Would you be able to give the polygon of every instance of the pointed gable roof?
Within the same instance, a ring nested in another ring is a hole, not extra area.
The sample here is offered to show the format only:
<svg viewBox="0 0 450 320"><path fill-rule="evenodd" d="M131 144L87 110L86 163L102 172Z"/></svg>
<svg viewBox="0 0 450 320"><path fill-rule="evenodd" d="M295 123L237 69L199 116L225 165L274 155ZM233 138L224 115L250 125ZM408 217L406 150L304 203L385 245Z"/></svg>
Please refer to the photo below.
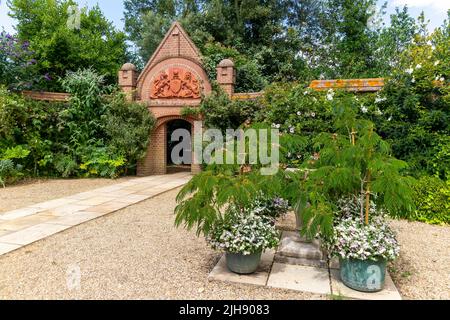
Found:
<svg viewBox="0 0 450 320"><path fill-rule="evenodd" d="M175 21L171 26L164 38L155 51L146 65L139 77L138 82L151 70L154 65L165 59L178 57L192 60L201 65L201 55L199 51L179 22Z"/></svg>

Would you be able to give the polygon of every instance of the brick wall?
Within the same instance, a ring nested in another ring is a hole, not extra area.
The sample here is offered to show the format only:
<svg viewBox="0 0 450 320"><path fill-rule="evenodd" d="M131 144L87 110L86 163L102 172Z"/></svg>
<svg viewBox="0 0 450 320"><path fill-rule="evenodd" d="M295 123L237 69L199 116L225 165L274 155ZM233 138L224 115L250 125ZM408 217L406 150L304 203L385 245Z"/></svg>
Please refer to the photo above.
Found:
<svg viewBox="0 0 450 320"><path fill-rule="evenodd" d="M22 91L23 96L34 100L45 101L62 102L66 101L70 98L70 94L66 93L47 92L27 91Z"/></svg>
<svg viewBox="0 0 450 320"><path fill-rule="evenodd" d="M316 80L311 82L310 88L321 91L323 90L336 89L342 89L350 91L363 92L374 92L379 91L383 88L385 83L383 78L370 78L368 79L350 79L328 80Z"/></svg>

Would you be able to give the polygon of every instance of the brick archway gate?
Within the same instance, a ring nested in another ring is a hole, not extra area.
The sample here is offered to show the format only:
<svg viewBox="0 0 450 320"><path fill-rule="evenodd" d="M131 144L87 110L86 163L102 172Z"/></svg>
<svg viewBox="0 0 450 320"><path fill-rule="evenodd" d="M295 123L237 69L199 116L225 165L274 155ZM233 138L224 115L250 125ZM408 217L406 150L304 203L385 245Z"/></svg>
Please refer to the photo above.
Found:
<svg viewBox="0 0 450 320"><path fill-rule="evenodd" d="M168 140L168 124L174 120L183 120L187 122L191 125L191 133L199 129L196 125L200 124L196 118L192 117L183 117L179 115L172 115L168 116L165 116L158 118L156 126L151 135L148 151L145 157L138 164L138 175L141 176L165 174L168 173L167 169L168 161L170 156L167 150ZM195 174L200 171L200 165L191 164L191 172ZM193 150L191 148L192 155L191 159L194 159Z"/></svg>
<svg viewBox="0 0 450 320"><path fill-rule="evenodd" d="M146 156L139 162L137 172L139 176L166 174L168 157L167 150L167 123L173 120L180 119L188 121L191 125L192 131L201 130L201 119L193 117L184 118L181 114L184 107L197 107L201 102L202 96L209 95L211 91L211 85L203 67L200 53L181 26L176 21L169 30L165 37L139 76L133 64L126 63L119 72L119 86L129 95L129 99L146 104L157 120L156 126L152 133ZM191 172L196 173L200 171L200 165L191 165Z"/></svg>

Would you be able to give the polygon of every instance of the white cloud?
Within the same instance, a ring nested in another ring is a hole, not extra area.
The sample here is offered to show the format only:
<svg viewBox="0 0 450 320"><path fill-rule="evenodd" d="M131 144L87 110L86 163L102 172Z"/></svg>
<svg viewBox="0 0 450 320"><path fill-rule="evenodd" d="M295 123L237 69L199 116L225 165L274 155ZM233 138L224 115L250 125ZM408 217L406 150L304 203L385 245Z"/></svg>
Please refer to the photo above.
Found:
<svg viewBox="0 0 450 320"><path fill-rule="evenodd" d="M406 5L411 8L420 8L431 7L442 10L446 10L450 9L450 1L446 0L394 0L393 2L394 6L402 6Z"/></svg>

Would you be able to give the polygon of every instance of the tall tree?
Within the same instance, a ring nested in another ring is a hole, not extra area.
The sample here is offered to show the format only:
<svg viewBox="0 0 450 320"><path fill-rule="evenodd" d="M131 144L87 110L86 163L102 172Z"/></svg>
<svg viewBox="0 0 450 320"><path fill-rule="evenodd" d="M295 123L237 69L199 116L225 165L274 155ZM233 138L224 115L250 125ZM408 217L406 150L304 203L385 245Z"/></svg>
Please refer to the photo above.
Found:
<svg viewBox="0 0 450 320"><path fill-rule="evenodd" d="M417 28L415 20L409 14L407 6L404 6L402 9L396 8L395 13L390 15L390 25L381 30L377 45L377 57L378 69L381 75L385 76L389 75L392 70L399 65L402 53L412 44Z"/></svg>
<svg viewBox="0 0 450 320"><path fill-rule="evenodd" d="M308 80L319 77L332 78L351 78L387 76L398 61L399 54L410 44L417 28L406 7L391 16L391 25L387 27L381 23L386 4L379 9L375 0L181 0L125 0L126 30L130 39L137 47L142 61L146 61L154 51L172 22L178 19L202 52L208 64L207 68L212 70L210 76L215 76L211 66L227 54L238 60L237 70L247 81L256 76L260 79L245 89L258 90L265 83L276 81ZM241 90L245 86L241 82L238 86Z"/></svg>
<svg viewBox="0 0 450 320"><path fill-rule="evenodd" d="M29 41L31 50L35 52L36 66L41 74L47 74L51 81L42 83L45 89L59 90L60 86L57 79L64 76L67 71L75 71L81 68L91 67L106 77L106 83L115 83L117 71L126 59L126 37L124 33L116 30L112 24L106 19L97 5L90 10L86 8L78 9L76 2L72 0L9 0L10 15L17 20L17 37L23 41Z"/></svg>

